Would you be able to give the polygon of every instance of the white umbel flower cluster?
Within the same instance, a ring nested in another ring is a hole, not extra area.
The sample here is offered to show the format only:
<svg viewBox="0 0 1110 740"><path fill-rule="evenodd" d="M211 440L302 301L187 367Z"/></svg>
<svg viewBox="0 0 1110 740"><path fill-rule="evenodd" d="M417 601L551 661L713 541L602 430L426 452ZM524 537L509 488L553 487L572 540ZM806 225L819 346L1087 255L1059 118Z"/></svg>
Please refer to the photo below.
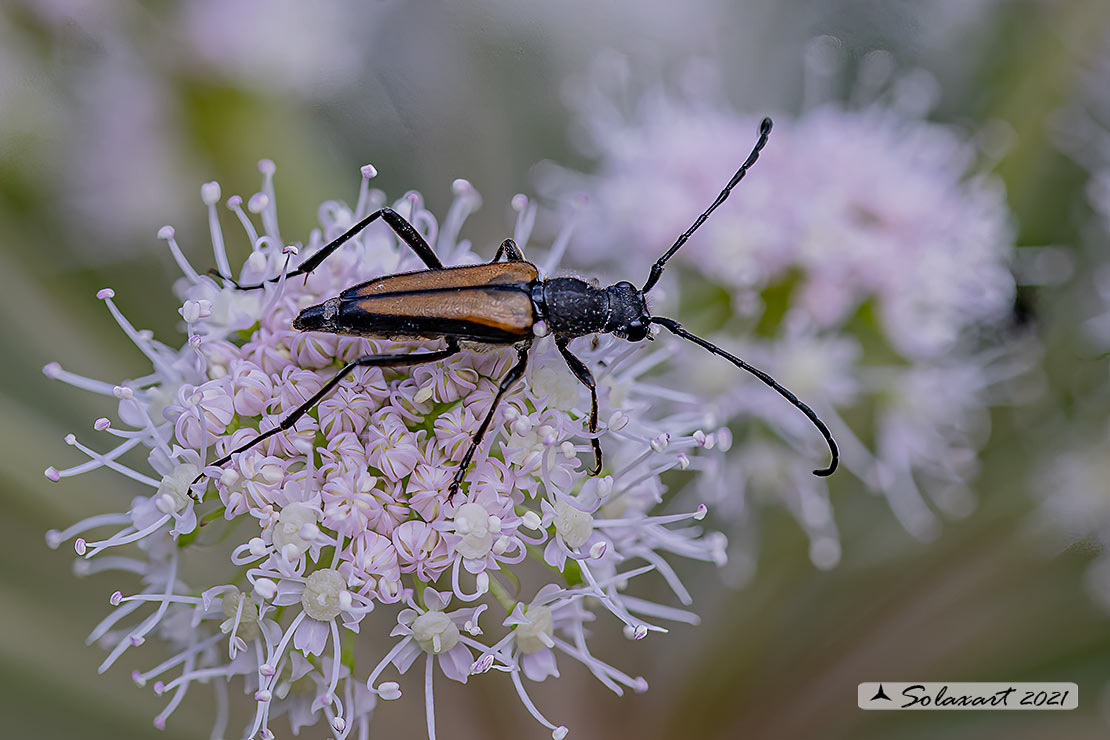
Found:
<svg viewBox="0 0 1110 740"><path fill-rule="evenodd" d="M448 484L513 357L512 349L462 353L438 363L400 369L359 368L296 424L216 467L211 463L277 423L316 392L346 361L369 354L427 350L429 343L386 341L293 331L291 321L300 311L368 278L422 267L413 254L379 223L365 230L303 280L283 277L301 261L387 200L369 185L375 169L367 165L355 207L329 201L320 208L321 226L303 247L286 244L279 234L271 162L263 161L263 189L245 201L236 195L224 201L251 248L242 269L232 271L219 211L221 192L216 182L203 186L217 271L249 283L282 275L263 290L241 292L189 264L170 226L159 232L184 274L176 286L188 339L181 347L160 342L125 319L107 288L97 294L153 368L146 375L116 384L92 380L50 364L47 376L119 401L116 417L96 420L97 444L67 440L88 459L72 468L46 470L51 481L67 480L93 469L109 468L132 480L137 494L121 511L90 518L46 536L51 548L72 541L87 570L118 570L122 584L91 638L109 650L103 670L154 635L171 646L172 657L133 676L169 699L155 723L161 728L192 686L213 683L218 693L245 692L257 705L244 736L269 738L275 718L285 714L293 731L325 719L340 740L355 732L364 739L375 702L400 697L398 682L387 678L423 660L428 734L434 737L433 673L461 682L493 668L509 672L523 705L557 738L567 734L530 701L524 683L556 675L555 653L582 663L608 688L644 690L645 679L628 676L588 650L584 624L601 614L620 620L633 640L666 630L665 621L697 622L694 613L634 596L638 578L658 573L683 607L692 600L668 561L675 557L723 563L725 538L700 526L706 507L670 512L661 475L670 470L718 468L732 437L696 397L667 390L666 351L603 337L574 347L597 375L606 466L599 477L590 477L589 394L569 372L550 338L538 338L530 375L509 393L457 496L448 501ZM437 222L413 192L391 205L424 236L447 265L481 261L458 233L480 199L469 183L459 180L446 218ZM392 636L359 633L364 616L376 608L396 612ZM376 666L356 665L347 644L358 635L384 656ZM515 240L526 245L536 208L520 195ZM540 274L552 272L571 235L568 227L554 243ZM228 703L221 700L213 736L223 736ZM124 454L145 450L147 466L124 464ZM514 567L530 558L551 566L514 573ZM227 551L222 566L210 564L219 547Z"/></svg>

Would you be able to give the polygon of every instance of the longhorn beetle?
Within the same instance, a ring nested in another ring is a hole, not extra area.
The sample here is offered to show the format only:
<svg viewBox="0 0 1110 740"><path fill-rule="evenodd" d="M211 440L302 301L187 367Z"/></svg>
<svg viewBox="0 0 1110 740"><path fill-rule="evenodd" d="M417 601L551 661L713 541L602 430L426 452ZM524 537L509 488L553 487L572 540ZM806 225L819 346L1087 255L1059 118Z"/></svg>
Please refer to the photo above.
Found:
<svg viewBox="0 0 1110 740"><path fill-rule="evenodd" d="M657 284L667 262L727 197L757 159L773 129L770 117L761 122L757 144L714 201L653 265L646 283L639 290L625 280L601 289L574 277L542 278L511 238L503 240L490 264L445 267L419 232L393 209L383 208L371 213L289 272L287 276L307 275L346 242L380 217L428 267L424 270L380 277L351 287L338 296L302 310L292 323L293 329L377 338L445 340L445 348L408 354L367 355L347 363L311 397L274 427L235 449L214 463L218 466L280 431L288 430L357 367L403 367L439 361L462 351L461 342L516 347L518 360L505 375L449 486L448 501L456 494L470 464L489 427L501 399L524 375L533 338L550 334L572 373L592 394L589 424L594 460L591 476L601 473L602 452L598 437L598 403L594 375L567 347L572 338L606 332L635 343L648 338L652 323L696 344L759 378L804 413L823 435L831 452L830 466L812 471L819 476L829 476L837 469L839 452L831 433L814 411L768 374L689 331L672 319L649 313L644 296ZM239 290L259 289L278 278L245 287L222 275Z"/></svg>

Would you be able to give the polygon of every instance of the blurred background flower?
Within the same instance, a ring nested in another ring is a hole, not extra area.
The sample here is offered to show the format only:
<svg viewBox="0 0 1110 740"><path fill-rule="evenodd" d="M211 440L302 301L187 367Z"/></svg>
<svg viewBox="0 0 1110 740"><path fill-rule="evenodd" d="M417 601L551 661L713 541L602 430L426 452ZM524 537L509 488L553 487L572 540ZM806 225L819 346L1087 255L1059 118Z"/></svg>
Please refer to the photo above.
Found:
<svg viewBox="0 0 1110 740"><path fill-rule="evenodd" d="M0 302L5 363L0 424L5 499L0 709L11 737L149 737L162 704L127 680L131 663L96 677L103 654L82 644L90 626L108 613L118 576L73 579L67 554L43 548L43 531L99 512L121 510L139 490L108 471L53 485L39 471L74 461L63 437L114 407L43 379L39 369L51 359L93 378L135 377L147 371L93 294L110 283L122 310L161 337L177 335L173 260L155 232L171 221L196 266L207 225L194 205L200 182L219 179L227 192L254 193L259 158L278 161L283 239L305 242L324 198L356 199L352 168L373 161L385 192L421 189L432 212L446 214L454 177L468 177L486 199L462 235L488 255L513 228L512 195L544 193L537 233L565 220L566 194L587 196L567 266L634 282L708 202L750 147L761 115L777 117L765 158L680 255L655 303L776 375L829 418L844 445L845 470L825 486L808 475L824 454L803 416L727 364L665 336L660 342L736 438L725 465L665 477L672 490L711 501L711 518L730 529L733 559L727 585L710 569L680 569L703 623L627 649L618 629L598 628L599 657L653 684L647 696L600 694L586 670L560 662L563 678L529 693L578 737L1057 737L1105 737L1110 640L1105 603L1107 356L1108 37L1110 8L1103 0L998 0L895 3L870 0L649 3L378 2L121 2L14 0L0 10ZM849 700L855 682L906 677L928 680L1070 680L1081 684L1080 710L1064 714L863 713ZM537 731L507 678L492 676L465 687L437 686L436 704L456 737L523 736ZM193 691L164 732L172 737L207 737L215 699ZM375 709L375 731L386 736L412 733L420 691ZM231 696L232 714L248 715L250 698Z"/></svg>
<svg viewBox="0 0 1110 740"><path fill-rule="evenodd" d="M1076 97L1055 114L1052 132L1058 147L1086 169L1088 176L1076 221L1079 234L1069 255L1074 276L1055 300L1047 319L1051 320L1058 354L1066 354L1079 359L1076 368L1056 375L1066 402L1054 418L1038 478L1042 520L1065 541L1085 538L1100 551L1086 573L1086 584L1094 600L1110 613L1110 561L1104 549L1110 542L1110 469L1110 423L1110 373L1106 372L1110 349L1110 135L1110 36L1106 36L1084 61Z"/></svg>
<svg viewBox="0 0 1110 740"><path fill-rule="evenodd" d="M958 129L924 120L940 94L934 77L918 69L897 76L890 53L871 51L846 75L841 42L823 36L805 48L802 112L777 116L777 129L739 203L712 218L698 234L698 247L679 254L701 276L674 295L677 315L701 317L722 337L746 337L742 354L768 368L829 420L845 448L845 470L888 501L899 522L917 539L933 540L940 528L930 506L963 517L976 506L970 485L977 471L979 450L989 435L988 405L1011 400L1006 384L1029 373L1037 358L1035 344L1014 325L1014 233L1002 183L984 171L995 163ZM594 175L549 172L552 188L580 189L593 195L577 244L582 256L616 260L613 244L638 248L647 263L659 250L659 234L678 234L724 184L734 163L741 161L758 117L737 114L724 103L719 71L706 60L679 69L678 92L656 83L640 94L630 91L628 60L611 56L594 66L584 89L571 88L567 96L578 109L590 148L600 160ZM789 442L778 449L760 442L738 452L715 499L744 522L753 513L745 498L780 498L809 534L814 563L826 569L838 563L840 550L826 484L809 478L810 459L793 451L810 430L804 419L784 411L772 395L691 356L700 368L695 379L724 418L738 416L750 430L752 415ZM734 538L733 568L743 572L755 564L752 537ZM832 100L832 80L851 77L847 105ZM1008 129L992 121L996 139Z"/></svg>

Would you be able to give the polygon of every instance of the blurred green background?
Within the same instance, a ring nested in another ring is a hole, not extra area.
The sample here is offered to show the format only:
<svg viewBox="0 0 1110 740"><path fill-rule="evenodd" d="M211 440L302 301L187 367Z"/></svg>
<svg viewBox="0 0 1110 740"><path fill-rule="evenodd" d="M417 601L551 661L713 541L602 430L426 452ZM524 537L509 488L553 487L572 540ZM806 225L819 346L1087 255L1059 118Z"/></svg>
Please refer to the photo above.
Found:
<svg viewBox="0 0 1110 740"><path fill-rule="evenodd" d="M40 368L53 359L75 372L112 381L142 374L147 366L93 295L110 284L123 311L139 326L176 343L179 306L169 289L177 271L155 231L169 222L196 266L210 261L199 184L218 179L225 195L256 191L260 157L276 161L279 209L285 238L304 239L324 199L355 199L360 165L372 161L381 173L375 184L394 196L419 188L434 213L445 213L453 178L466 177L481 191L485 205L465 226L479 252L490 251L512 227L511 195L536 192L531 166L546 159L589 172L592 163L574 145L573 124L560 90L607 48L628 54L636 70L662 75L694 56L717 64L735 106L751 114L798 107L805 44L817 35L836 35L849 58L888 49L900 68L930 70L943 90L933 118L973 129L997 117L1013 126L1015 143L998 165L1024 246L1057 245L1073 253L1078 279L1107 252L1105 231L1092 236L1086 170L1058 150L1052 131L1060 111L1082 102L1099 54L1110 50L1110 5L1104 0L905 0L698 0L688 3L571 0L560 4L483 0L468 3L223 0L135 3L112 0L8 0L0 11L0 292L4 382L0 385L3 517L0 521L0 707L5 737L151 737L160 699L130 683L128 672L158 650L152 645L98 677L102 653L82 640L107 611L112 577L74 578L68 548L50 552L43 543L44 530L125 506L138 488L107 471L52 485L40 471L79 461L61 439L114 410L111 403L44 379ZM979 509L962 521L947 521L938 540L921 544L901 530L884 502L842 481L831 488L844 556L837 569L822 573L809 562L804 535L780 508L762 512L758 571L745 589L731 590L707 567L685 567L704 623L635 645L602 631L612 662L653 684L646 695L617 698L564 660L564 677L534 689L536 702L581 738L976 738L1105 737L1110 726L1110 625L1084 587L1085 572L1100 551L1087 532L1054 533L1040 522L1037 476L1052 454L1105 434L1107 358L1080 347L1081 287L1023 288L1019 310L1044 345L1044 394L1028 408L996 410L978 481ZM881 680L1073 681L1080 684L1080 709L1072 712L865 713L854 706L857 682ZM440 724L448 737L546 737L519 707L507 679L437 687ZM415 694L377 709L372 731L377 737L422 736L422 705ZM207 738L212 699L195 690L162 736Z"/></svg>

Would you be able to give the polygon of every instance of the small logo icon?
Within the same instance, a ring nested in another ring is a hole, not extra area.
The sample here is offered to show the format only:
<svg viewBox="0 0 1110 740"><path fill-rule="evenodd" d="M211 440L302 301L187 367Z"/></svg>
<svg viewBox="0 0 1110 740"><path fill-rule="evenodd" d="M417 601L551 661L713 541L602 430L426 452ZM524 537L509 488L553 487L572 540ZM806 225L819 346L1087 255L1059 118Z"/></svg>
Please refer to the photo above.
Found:
<svg viewBox="0 0 1110 740"><path fill-rule="evenodd" d="M871 701L882 699L888 701L893 701L885 692L882 684L880 682L877 693L872 697L871 696Z"/></svg>

